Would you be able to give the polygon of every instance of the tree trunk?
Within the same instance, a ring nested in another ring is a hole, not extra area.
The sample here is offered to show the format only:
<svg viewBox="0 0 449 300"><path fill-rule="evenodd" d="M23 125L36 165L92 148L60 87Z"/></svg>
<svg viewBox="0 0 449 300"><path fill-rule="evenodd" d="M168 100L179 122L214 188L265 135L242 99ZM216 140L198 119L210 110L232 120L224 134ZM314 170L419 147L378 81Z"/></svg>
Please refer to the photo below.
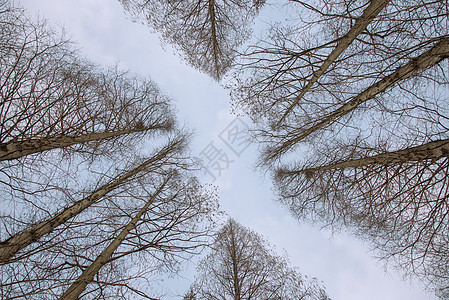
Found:
<svg viewBox="0 0 449 300"><path fill-rule="evenodd" d="M71 218L77 215L93 204L99 199L107 194L146 168L150 164L163 158L169 154L171 150L164 148L163 150L134 169L118 177L111 182L101 187L84 199L78 201L69 207L58 213L54 216L37 224L30 229L16 235L0 243L0 262L5 262L22 249L34 242L38 241L42 236L51 232L57 227L61 225Z"/></svg>
<svg viewBox="0 0 449 300"><path fill-rule="evenodd" d="M392 152L383 153L369 157L351 160L319 167L310 168L299 171L288 171L285 173L305 173L310 172L331 170L335 169L354 168L366 166L374 164L379 165L388 165L400 163L415 162L423 161L428 159L437 160L443 157L449 157L449 139L430 142L426 144Z"/></svg>
<svg viewBox="0 0 449 300"><path fill-rule="evenodd" d="M435 65L444 59L449 57L449 37L442 38L436 45L434 45L431 49L417 57L411 60L406 64L400 67L394 72L376 83L336 110L329 114L319 119L310 128L303 130L301 134L295 137L290 139L281 146L281 148L288 148L300 141L314 132L329 124L339 118L351 112L361 104L371 99L391 87L395 84L410 77L427 68Z"/></svg>
<svg viewBox="0 0 449 300"><path fill-rule="evenodd" d="M93 281L94 276L96 275L102 266L106 264L112 255L115 251L125 239L128 234L136 225L139 220L156 198L163 189L172 176L170 174L163 183L155 193L136 215L125 227L120 233L108 246L95 260L90 266L86 268L78 278L67 290L60 298L61 300L78 299L81 294L85 289L88 284Z"/></svg>
<svg viewBox="0 0 449 300"><path fill-rule="evenodd" d="M234 229L234 225L233 223L229 223L230 229L231 247L230 251L231 251L230 255L232 260L233 281L234 295L234 300L240 300L241 298L241 291L239 274L239 270L238 266L239 262L239 257L238 259L237 254L236 235Z"/></svg>
<svg viewBox="0 0 449 300"><path fill-rule="evenodd" d="M216 76L218 80L220 76L219 63L219 44L217 38L216 18L215 17L215 0L209 0L208 3L208 11L210 19L211 25L212 43L214 60L214 64Z"/></svg>
<svg viewBox="0 0 449 300"><path fill-rule="evenodd" d="M73 137L71 136L63 136L37 139L33 139L17 142L13 142L0 145L0 161L10 160L37 153L53 149L67 147L72 145L85 143L119 136L121 135L147 131L152 128L145 128L139 129L135 128L128 130L122 130L110 132L92 133Z"/></svg>
<svg viewBox="0 0 449 300"><path fill-rule="evenodd" d="M278 126L296 105L297 105L300 100L317 81L328 68L339 56L353 41L358 35L362 33L371 22L389 2L389 0L372 0L369 5L364 11L362 15L356 20L354 24L350 29L348 33L341 38L337 45L324 62L321 66L318 71L314 73L312 78L308 82L306 86L301 90L300 94L296 97L295 102L291 104L278 123Z"/></svg>

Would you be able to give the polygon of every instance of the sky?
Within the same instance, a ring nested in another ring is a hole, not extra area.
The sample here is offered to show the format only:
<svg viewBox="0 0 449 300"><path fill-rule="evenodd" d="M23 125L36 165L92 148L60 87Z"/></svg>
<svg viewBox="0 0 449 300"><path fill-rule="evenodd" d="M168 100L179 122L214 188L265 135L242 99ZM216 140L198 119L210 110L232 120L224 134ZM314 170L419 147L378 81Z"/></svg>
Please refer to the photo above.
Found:
<svg viewBox="0 0 449 300"><path fill-rule="evenodd" d="M195 132L192 147L192 153L206 158L218 153L221 158L221 174L212 166L204 173L203 180L212 182L219 187L221 209L242 224L267 238L280 254L287 253L293 266L302 274L316 278L323 283L329 296L334 300L389 299L428 300L437 298L431 293L424 292L422 286L409 280L403 281L400 274L389 267L386 272L384 264L374 259L367 245L344 234L333 233L293 219L286 210L278 204L272 190L270 176L254 169L257 156L257 145L243 143L238 134L250 123L246 118L238 119L230 113L229 94L219 83L183 63L168 45L161 46L158 35L145 25L133 22L116 0L23 0L17 2L27 9L29 14L48 19L51 25L63 28L77 45L81 55L101 65L108 66L116 64L121 68L154 80L164 92L172 98L177 110L180 122ZM181 277L158 282L160 288L168 289L163 299L180 299L191 283L196 272L192 263L186 265ZM263 15L266 19L271 17L268 6Z"/></svg>

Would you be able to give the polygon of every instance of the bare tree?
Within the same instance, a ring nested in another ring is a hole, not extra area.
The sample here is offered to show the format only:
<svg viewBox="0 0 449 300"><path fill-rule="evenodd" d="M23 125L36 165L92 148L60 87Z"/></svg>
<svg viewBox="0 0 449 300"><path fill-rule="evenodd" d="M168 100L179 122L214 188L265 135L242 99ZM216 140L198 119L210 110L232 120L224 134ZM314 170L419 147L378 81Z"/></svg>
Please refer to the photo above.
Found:
<svg viewBox="0 0 449 300"><path fill-rule="evenodd" d="M252 116L256 124L255 137L264 144L260 162L275 169L275 179L282 203L289 207L294 216L322 222L334 228L348 227L356 235L372 244L382 258L386 258L409 275L417 275L442 297L446 297L449 284L447 274L448 256L447 161L447 144L449 123L447 66L449 54L449 11L446 1L347 1L318 0L314 1L291 1L302 9L301 17L290 25L272 25L266 38L240 55L238 67L229 82L235 105Z"/></svg>
<svg viewBox="0 0 449 300"><path fill-rule="evenodd" d="M308 299L329 299L323 287L314 279L310 280L296 272L293 268L289 267L287 258L276 255L271 249L270 245L259 235L230 219L226 223L216 235L215 240L211 247L211 251L198 265L199 274L190 290L186 295L184 299Z"/></svg>
<svg viewBox="0 0 449 300"><path fill-rule="evenodd" d="M368 240L381 257L387 259L410 275L416 274L439 294L447 294L449 283L448 271L449 259L448 237L449 209L447 204L449 183L447 179L449 150L449 140L446 139L391 152L387 152L380 147L374 149L355 143L337 156L326 154L330 149L326 148L316 154L316 161L335 161L331 164L319 165L315 162L310 162L294 168L279 169L276 179L282 202L287 205L296 217L317 220L335 228L348 227L357 235Z"/></svg>
<svg viewBox="0 0 449 300"><path fill-rule="evenodd" d="M344 36L339 39L338 43L317 71L313 75L301 91L295 100L285 112L279 121L280 124L293 108L301 99L308 91L312 85L318 81L318 80L332 64L338 57L366 28L370 23L380 12L384 7L388 4L389 0L380 0L378 1L371 1L368 7L364 10L362 15L355 20L354 24ZM303 3L302 4L307 6L307 4Z"/></svg>
<svg viewBox="0 0 449 300"><path fill-rule="evenodd" d="M145 251L163 251L166 259L170 253L190 252L202 246L206 241L207 233L205 229L200 230L195 228L193 220L197 222L213 212L214 205L212 199L205 195L201 195L201 187L191 181L184 184L172 184L170 188L175 188L174 193L169 198L158 200L166 185L172 180L181 180L182 178L172 173L167 175L164 181L156 191L149 198L145 204L120 233L101 253L90 266L83 270L82 274L76 279L60 299L78 299L89 283L93 282L100 269L108 262L133 254ZM167 219L167 215L158 215L159 210L170 213L170 223L162 222L161 218ZM200 208L207 203L212 204L208 209ZM118 250L115 257L111 256ZM144 229L151 229L151 233ZM165 206L171 207L168 210ZM165 223L165 227L161 225Z"/></svg>
<svg viewBox="0 0 449 300"><path fill-rule="evenodd" d="M76 50L67 39L42 21L28 18L22 9L14 7L9 1L0 2L0 68L0 120L0 210L1 233L0 254L0 297L10 299L23 298L44 299L60 297L91 264L95 269L88 285L81 290L82 297L95 298L134 299L136 295L146 299L151 286L148 281L157 272L176 271L182 261L199 251L207 242L217 203L215 195L192 178L194 166L187 150L189 135L176 128L169 99L161 93L153 82L120 71L116 68L104 69L77 56ZM102 258L93 264L97 256Z"/></svg>
<svg viewBox="0 0 449 300"><path fill-rule="evenodd" d="M0 15L1 37L0 54L0 95L0 196L4 204L0 214L3 227L1 233L3 240L54 214L54 210L47 211L49 201L61 209L69 203L59 201L68 198L73 202L80 197L89 182L104 182L107 166L111 168L119 168L126 165L125 161L134 154L144 145L148 137L168 133L174 128L175 122L168 97L162 94L154 82L120 71L115 67L104 69L79 57L73 44L44 21L29 18L23 10L14 6L10 1L2 1ZM11 211L10 207L27 214L28 222ZM81 178L88 178L92 180L80 183ZM106 158L111 161L107 163L99 161ZM105 169L103 176L99 168Z"/></svg>
<svg viewBox="0 0 449 300"><path fill-rule="evenodd" d="M15 253L40 239L44 235L52 232L57 227L63 224L68 220L76 216L104 196L118 187L136 178L157 168L161 168L166 163L173 164L176 162L170 162L170 157L174 154L183 150L186 145L186 138L181 136L164 147L153 156L147 159L136 167L118 176L106 184L97 189L88 196L78 201L47 219L42 221L30 228L7 239L0 244L0 262L8 261Z"/></svg>
<svg viewBox="0 0 449 300"><path fill-rule="evenodd" d="M412 76L420 71L436 64L449 57L449 38L444 38L432 48L418 57L411 59L411 61L400 67L393 73L383 78L335 110L325 115L318 117L304 127L290 131L282 137L287 141L281 143L277 146L271 147L267 150L267 159L275 159L288 150L297 143L329 124L337 121L343 116L350 113L365 102L372 99L378 94L383 92L399 82ZM296 104L292 104L292 107Z"/></svg>
<svg viewBox="0 0 449 300"><path fill-rule="evenodd" d="M60 33L49 26L45 21L29 18L21 8L17 8L9 1L3 1L0 5L1 44L0 49L0 91L1 95L0 108L0 197L3 203L0 214L2 226L1 235L2 241L29 229L44 219L51 219L58 209L66 208L81 198L85 197L95 189L90 189L94 182L105 185L115 177L110 170L130 167L130 157L141 153L140 149L148 141L147 137L170 133L176 125L168 97L162 94L154 82L120 71L115 67L104 69L79 57L74 46ZM47 203L52 203L51 209Z"/></svg>
<svg viewBox="0 0 449 300"><path fill-rule="evenodd" d="M353 115L373 106L388 105L391 97L408 90L409 111L415 109L427 96L424 88L417 93L416 82L433 89L435 85L447 84L447 75L445 69L440 67L448 55L447 7L444 2L416 1L405 4L399 1L381 2L356 1L352 2L319 1L307 3L293 1L304 7L304 16L311 12L314 16L290 26L273 25L266 38L240 55L239 65L227 86L231 88L235 105L250 114L258 124L258 140L266 144L262 159L266 161L275 161L300 142L318 138L322 131L338 131L348 123Z"/></svg>
<svg viewBox="0 0 449 300"><path fill-rule="evenodd" d="M162 34L163 40L176 46L188 63L218 80L230 67L238 49L250 35L250 26L255 16L263 5L265 0L253 0L249 1L235 0L167 1L169 0L152 1L140 0L120 0L126 10L135 15L138 19L143 18L154 28Z"/></svg>
<svg viewBox="0 0 449 300"><path fill-rule="evenodd" d="M161 93L154 82L129 75L114 68L106 70L77 56L74 46L63 35L59 34L44 22L28 18L21 9L12 7L7 0L2 5L6 9L0 13L1 32L0 89L1 96L0 109L0 161L14 159L52 149L70 147L70 150L89 153L97 157L104 152L117 152L133 139L139 139L138 133L170 130L173 126L174 119L170 111L168 98Z"/></svg>
<svg viewBox="0 0 449 300"><path fill-rule="evenodd" d="M93 298L136 299L136 297L151 299L155 297L154 284L151 279L157 280L161 273L167 271L176 273L181 262L200 252L202 247L208 243L211 228L218 205L214 190L200 185L194 178L190 178L190 171L174 164L163 168L158 168L124 185L65 224L64 228L60 227L40 241L41 245L26 256L2 267L3 274L7 276L3 283L3 294L10 298L36 295L43 298L54 297L61 297L65 291L70 291L62 297L69 297L73 288L83 298ZM86 274L90 274L88 284L78 286L84 281Z"/></svg>

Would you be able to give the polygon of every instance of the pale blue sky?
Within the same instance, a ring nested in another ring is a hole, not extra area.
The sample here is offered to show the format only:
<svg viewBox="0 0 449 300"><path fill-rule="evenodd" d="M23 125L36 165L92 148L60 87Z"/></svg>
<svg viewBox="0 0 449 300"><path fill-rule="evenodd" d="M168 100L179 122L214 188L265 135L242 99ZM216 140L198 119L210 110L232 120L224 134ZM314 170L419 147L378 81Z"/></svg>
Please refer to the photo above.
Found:
<svg viewBox="0 0 449 300"><path fill-rule="evenodd" d="M318 230L306 224L300 224L291 217L285 209L276 204L268 176L253 172L257 148L254 144L238 157L222 145L218 136L235 117L229 113L229 92L225 90L215 81L182 63L178 57L172 54L169 45L163 50L156 35L147 27L140 24L133 23L116 0L23 0L19 2L32 14L47 18L52 25L64 26L72 40L76 41L82 55L100 64L107 66L118 62L121 67L143 76L152 78L164 92L173 98L178 111L178 119L196 132L193 142L193 153L198 154L211 142L220 147L234 160L229 167L214 183L220 186L220 200L222 209L241 223L268 238L281 254L284 248L291 259L292 265L297 267L302 274L312 277L316 277L323 282L330 297L335 300L381 299L385 300L403 299L418 300L435 299L432 293L424 293L421 287L401 280L400 275L389 269L390 273L385 273L383 264L371 258L368 248L358 241L346 236ZM195 271L191 267L181 279L176 278L160 284L172 290L173 295L182 294L188 287ZM163 299L179 299L179 297L167 296ZM267 9L263 15L269 17L270 13Z"/></svg>

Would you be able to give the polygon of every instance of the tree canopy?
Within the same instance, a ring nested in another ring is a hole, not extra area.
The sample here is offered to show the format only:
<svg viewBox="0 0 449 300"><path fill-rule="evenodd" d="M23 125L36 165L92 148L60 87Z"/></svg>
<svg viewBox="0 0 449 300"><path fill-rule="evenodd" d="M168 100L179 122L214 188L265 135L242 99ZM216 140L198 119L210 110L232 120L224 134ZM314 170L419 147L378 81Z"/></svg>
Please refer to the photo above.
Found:
<svg viewBox="0 0 449 300"><path fill-rule="evenodd" d="M196 166L189 152L190 133L178 127L169 98L162 93L153 81L121 71L116 67L103 68L79 56L72 43L42 20L28 17L23 10L6 1L0 4L1 45L0 104L1 135L0 160L1 241L0 246L1 298L76 299L80 297L88 299L111 298L118 299L155 298L147 279L159 272L176 272L183 261L200 252L208 242L218 208L216 192L213 188L202 184L195 177Z"/></svg>
<svg viewBox="0 0 449 300"><path fill-rule="evenodd" d="M174 45L181 52L181 56L191 65L216 79L220 79L230 68L239 48L250 35L252 22L254 18L264 4L265 0L253 0L249 1L235 0L199 0L176 1L162 0L157 1L135 0L120 0L126 10L132 14L138 19L143 19L161 34L164 41Z"/></svg>
<svg viewBox="0 0 449 300"><path fill-rule="evenodd" d="M187 63L223 83L230 89L232 105L250 116L254 123L253 137L260 143L260 166L272 172L280 203L288 207L294 217L320 223L337 230L347 230L371 245L377 255L410 276L417 276L442 299L449 298L449 207L448 203L449 121L449 11L447 1L413 0L371 0L338 1L332 0L289 1L285 5L299 14L271 25L260 40L242 49L251 34L253 21L265 4L265 0L158 0L119 0L123 7L136 20L143 21L159 33L163 42L172 45ZM181 262L211 246L198 266L198 275L183 299L329 299L323 287L316 279L306 277L290 266L287 257L279 256L260 235L230 219L213 234L218 206L215 189L198 181L194 174L198 167L189 150L189 133L177 124L170 99L162 93L154 82L113 66L103 67L80 56L76 47L62 31L55 29L42 19L28 17L24 10L7 1L0 1L0 295L5 298L120 299L144 298L155 299L148 279L160 272L178 272Z"/></svg>
<svg viewBox="0 0 449 300"><path fill-rule="evenodd" d="M290 267L287 258L277 255L270 244L263 237L233 220L229 219L216 234L210 251L198 264L198 275L189 292L185 295L184 299L272 299L329 299L323 287L315 278L310 279L298 273L296 269Z"/></svg>
<svg viewBox="0 0 449 300"><path fill-rule="evenodd" d="M291 213L297 218L318 221L333 228L346 228L371 244L378 253L408 274L418 275L428 286L440 295L447 294L448 237L447 150L449 108L447 104L449 40L447 3L440 1L348 1L340 2L331 0L294 1L290 5L300 9L300 16L288 24L273 24L264 38L240 54L236 68L228 81L235 107L249 114L255 122L254 136L262 145L260 165L272 169L281 202L290 208Z"/></svg>

